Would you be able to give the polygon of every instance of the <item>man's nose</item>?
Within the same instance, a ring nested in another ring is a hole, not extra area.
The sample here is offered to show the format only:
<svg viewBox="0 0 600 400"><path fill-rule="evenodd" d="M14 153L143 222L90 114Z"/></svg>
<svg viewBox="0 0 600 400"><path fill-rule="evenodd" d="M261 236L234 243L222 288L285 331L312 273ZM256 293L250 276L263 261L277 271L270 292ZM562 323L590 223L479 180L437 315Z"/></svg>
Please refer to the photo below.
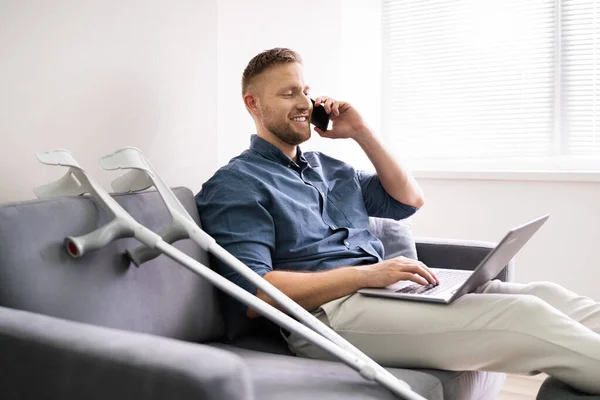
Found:
<svg viewBox="0 0 600 400"><path fill-rule="evenodd" d="M312 102L308 96L304 95L302 95L297 105L297 106L299 109L308 110L310 111L311 110L313 106Z"/></svg>

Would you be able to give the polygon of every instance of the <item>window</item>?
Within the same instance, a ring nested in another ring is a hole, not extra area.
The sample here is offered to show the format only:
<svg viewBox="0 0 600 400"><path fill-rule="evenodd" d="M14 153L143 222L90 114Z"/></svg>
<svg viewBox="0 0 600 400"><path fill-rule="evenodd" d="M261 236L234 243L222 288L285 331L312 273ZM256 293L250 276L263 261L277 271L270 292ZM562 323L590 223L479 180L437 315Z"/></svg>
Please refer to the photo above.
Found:
<svg viewBox="0 0 600 400"><path fill-rule="evenodd" d="M513 170L600 169L600 2L595 0L384 0L382 8L383 130L387 143L410 162L412 169L504 169Z"/></svg>

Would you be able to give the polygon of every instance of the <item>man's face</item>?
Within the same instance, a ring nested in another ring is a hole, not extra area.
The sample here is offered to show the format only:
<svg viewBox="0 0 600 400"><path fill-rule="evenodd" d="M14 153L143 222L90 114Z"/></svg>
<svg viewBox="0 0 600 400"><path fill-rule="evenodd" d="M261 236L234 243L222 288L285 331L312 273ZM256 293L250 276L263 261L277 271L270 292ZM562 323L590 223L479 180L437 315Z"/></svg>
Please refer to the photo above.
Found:
<svg viewBox="0 0 600 400"><path fill-rule="evenodd" d="M312 104L308 96L309 87L304 82L302 65L294 62L274 66L265 71L259 76L261 87L259 98L259 105L263 125L274 135L284 142L291 145L298 145L311 138L310 119L312 111Z"/></svg>

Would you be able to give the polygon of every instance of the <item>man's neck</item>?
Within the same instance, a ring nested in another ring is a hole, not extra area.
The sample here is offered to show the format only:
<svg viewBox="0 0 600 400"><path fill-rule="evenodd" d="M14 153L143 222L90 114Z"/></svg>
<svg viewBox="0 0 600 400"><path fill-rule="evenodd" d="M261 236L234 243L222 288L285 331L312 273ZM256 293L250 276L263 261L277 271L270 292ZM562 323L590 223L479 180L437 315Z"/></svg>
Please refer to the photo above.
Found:
<svg viewBox="0 0 600 400"><path fill-rule="evenodd" d="M257 130L257 136L258 136L265 140L279 149L288 157L295 162L297 162L297 152L298 146L289 144L284 142L270 132L265 130Z"/></svg>

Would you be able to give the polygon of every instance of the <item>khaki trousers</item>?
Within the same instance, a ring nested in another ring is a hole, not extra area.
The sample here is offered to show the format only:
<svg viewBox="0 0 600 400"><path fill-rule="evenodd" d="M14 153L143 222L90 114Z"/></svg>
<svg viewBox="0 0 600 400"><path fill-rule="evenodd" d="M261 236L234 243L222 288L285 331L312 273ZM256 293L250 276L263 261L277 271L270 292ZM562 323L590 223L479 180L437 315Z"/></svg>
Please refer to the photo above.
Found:
<svg viewBox="0 0 600 400"><path fill-rule="evenodd" d="M381 365L389 367L432 368L451 370L477 370L524 374L547 373L578 389L593 393L600 393L600 304L572 292L556 284L545 282L527 284L507 283L495 280L482 285L475 293L465 295L448 305L370 297L355 293L327 303L313 312L314 315ZM291 351L302 357L325 359L333 359L330 355L293 333L287 339Z"/></svg>

